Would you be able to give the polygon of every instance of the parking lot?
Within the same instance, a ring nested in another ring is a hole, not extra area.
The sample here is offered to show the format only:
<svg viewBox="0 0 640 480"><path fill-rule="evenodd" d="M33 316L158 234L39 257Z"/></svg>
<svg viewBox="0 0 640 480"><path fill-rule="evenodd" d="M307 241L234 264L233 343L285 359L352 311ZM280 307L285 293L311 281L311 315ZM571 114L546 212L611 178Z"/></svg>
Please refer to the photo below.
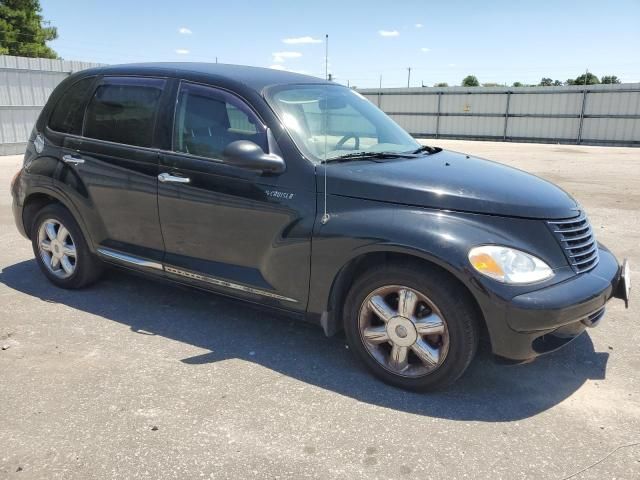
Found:
<svg viewBox="0 0 640 480"><path fill-rule="evenodd" d="M21 162L21 157L0 157L0 451L0 478L84 479L95 478L346 478L463 478L640 479L640 289L634 288L629 311L620 300L611 301L604 321L564 349L527 365L507 366L495 362L485 346L463 378L448 390L433 394L411 394L385 385L372 378L352 357L342 335L327 340L320 329L209 294L154 282L113 269L102 282L84 291L64 291L51 286L37 268L29 242L18 235L11 216L9 182ZM640 263L640 149L575 146L430 140L426 143L486 157L532 172L556 183L576 197L589 214L596 236L620 258L629 257L633 271Z"/></svg>

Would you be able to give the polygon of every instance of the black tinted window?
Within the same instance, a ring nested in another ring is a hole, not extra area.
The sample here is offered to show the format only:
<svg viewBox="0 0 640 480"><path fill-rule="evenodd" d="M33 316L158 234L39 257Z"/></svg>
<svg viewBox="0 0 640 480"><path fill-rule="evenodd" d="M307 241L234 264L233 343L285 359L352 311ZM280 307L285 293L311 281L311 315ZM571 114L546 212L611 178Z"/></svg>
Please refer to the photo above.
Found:
<svg viewBox="0 0 640 480"><path fill-rule="evenodd" d="M50 118L49 127L54 130L60 132L76 134L80 134L82 129L82 125L85 103L91 86L95 79L94 77L89 77L81 80L67 89L56 105Z"/></svg>
<svg viewBox="0 0 640 480"><path fill-rule="evenodd" d="M88 106L84 126L84 136L104 140L131 145L147 147L151 147L156 114L165 80L142 78L108 78L96 91Z"/></svg>
<svg viewBox="0 0 640 480"><path fill-rule="evenodd" d="M236 97L226 92L208 87L186 83L181 84L176 112L174 139L174 150L180 152L211 158L220 158L223 150L229 143L239 140L248 140L258 144L266 153L267 149L266 134L263 127L249 107Z"/></svg>

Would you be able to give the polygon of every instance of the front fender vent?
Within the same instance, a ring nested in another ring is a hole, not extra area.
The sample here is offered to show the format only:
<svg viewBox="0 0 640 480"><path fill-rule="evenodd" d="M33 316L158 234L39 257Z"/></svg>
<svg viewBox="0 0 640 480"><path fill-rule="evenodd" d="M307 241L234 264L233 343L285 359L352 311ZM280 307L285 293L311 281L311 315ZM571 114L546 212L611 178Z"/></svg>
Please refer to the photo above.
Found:
<svg viewBox="0 0 640 480"><path fill-rule="evenodd" d="M586 272L594 268L599 262L598 246L588 219L582 211L579 216L569 219L547 221L548 224L561 245L570 264L576 273L581 273Z"/></svg>

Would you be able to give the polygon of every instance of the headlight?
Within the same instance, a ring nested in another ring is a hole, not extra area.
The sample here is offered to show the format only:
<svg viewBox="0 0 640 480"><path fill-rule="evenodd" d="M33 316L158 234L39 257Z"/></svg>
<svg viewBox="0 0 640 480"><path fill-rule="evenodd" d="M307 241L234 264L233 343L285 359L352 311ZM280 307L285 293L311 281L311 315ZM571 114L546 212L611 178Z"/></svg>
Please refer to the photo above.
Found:
<svg viewBox="0 0 640 480"><path fill-rule="evenodd" d="M536 257L516 249L497 245L486 245L473 248L469 251L468 258L475 270L484 275L504 283L513 284L522 284L538 282L551 278L554 274L551 268L544 262Z"/></svg>

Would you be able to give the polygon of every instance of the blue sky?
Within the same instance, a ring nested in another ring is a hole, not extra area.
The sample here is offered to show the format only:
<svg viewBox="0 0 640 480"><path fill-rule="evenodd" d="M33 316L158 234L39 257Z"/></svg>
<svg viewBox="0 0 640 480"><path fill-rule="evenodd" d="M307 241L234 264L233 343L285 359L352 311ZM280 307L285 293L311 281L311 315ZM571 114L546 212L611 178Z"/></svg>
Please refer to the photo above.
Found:
<svg viewBox="0 0 640 480"><path fill-rule="evenodd" d="M625 82L640 82L640 0L526 1L408 1L383 2L352 0L285 1L211 0L111 0L96 2L84 0L41 0L44 17L58 27L59 39L50 44L64 58L110 63L124 63L140 61L214 61L288 69L318 76L324 75L324 35L329 34L330 70L337 81L363 87L377 86L381 74L383 87L407 86L407 67L412 67L411 86L444 82L458 85L466 74L475 74L481 82L514 83L537 83L542 76L562 80L578 76L587 68L597 75L616 74Z"/></svg>

